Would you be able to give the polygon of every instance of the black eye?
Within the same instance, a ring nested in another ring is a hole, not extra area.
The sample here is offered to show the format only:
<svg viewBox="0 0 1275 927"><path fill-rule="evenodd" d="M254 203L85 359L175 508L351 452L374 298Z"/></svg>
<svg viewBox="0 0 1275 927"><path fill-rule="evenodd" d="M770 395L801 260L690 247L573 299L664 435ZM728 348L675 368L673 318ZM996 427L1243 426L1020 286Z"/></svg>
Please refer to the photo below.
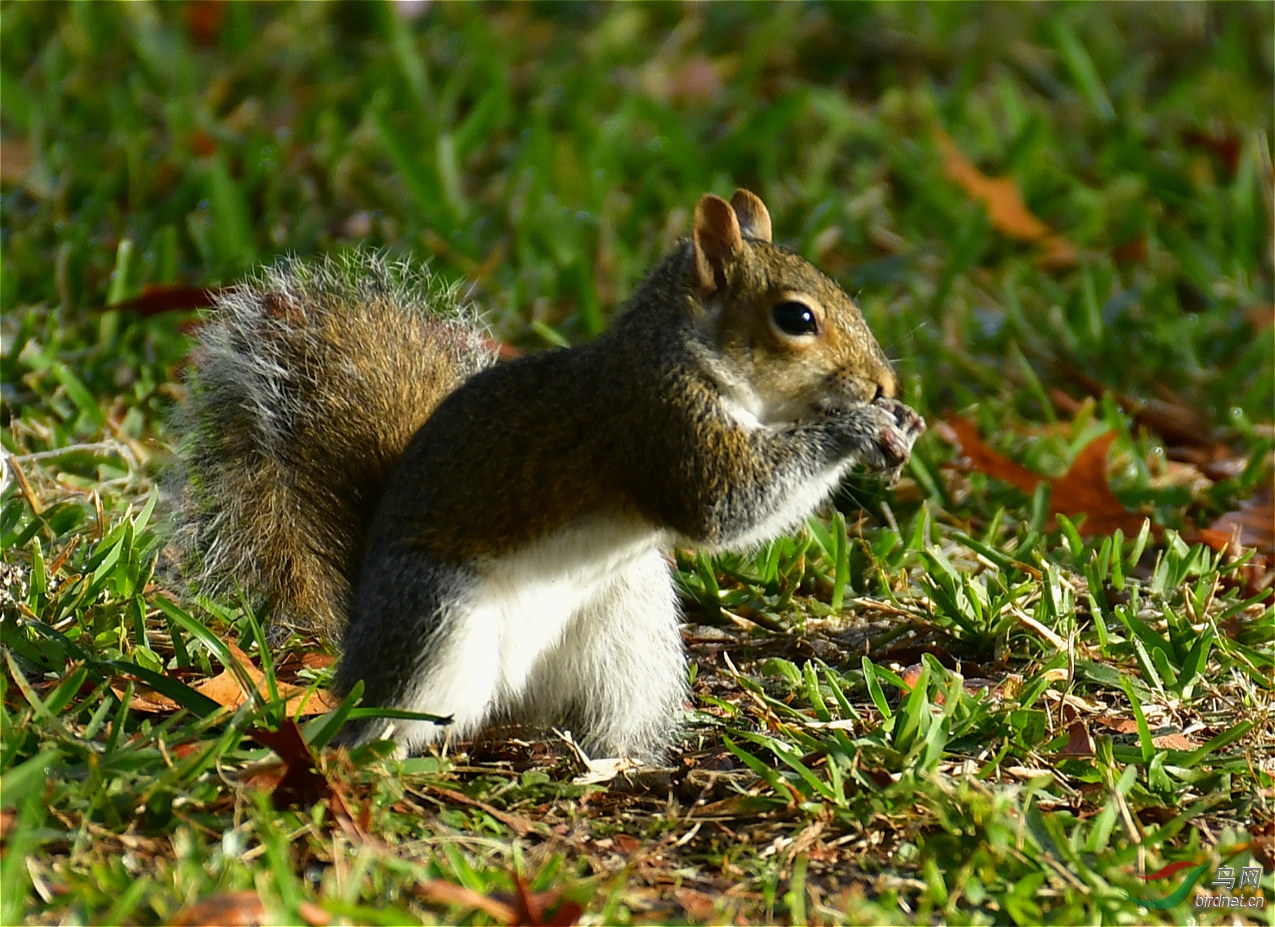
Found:
<svg viewBox="0 0 1275 927"><path fill-rule="evenodd" d="M818 321L814 312L808 305L799 301L791 300L778 303L771 310L772 320L780 332L792 336L798 336L818 334L819 329Z"/></svg>

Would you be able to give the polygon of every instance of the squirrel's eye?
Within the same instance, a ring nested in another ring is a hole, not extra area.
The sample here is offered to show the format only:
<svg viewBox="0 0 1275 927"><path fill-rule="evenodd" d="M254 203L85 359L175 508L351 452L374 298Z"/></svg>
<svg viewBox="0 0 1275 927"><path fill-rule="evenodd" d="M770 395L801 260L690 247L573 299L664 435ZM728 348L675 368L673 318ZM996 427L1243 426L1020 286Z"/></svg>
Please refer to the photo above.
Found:
<svg viewBox="0 0 1275 927"><path fill-rule="evenodd" d="M771 310L773 322L780 332L792 336L812 335L817 334L819 329L818 321L814 312L808 305L799 301L791 300L778 303Z"/></svg>

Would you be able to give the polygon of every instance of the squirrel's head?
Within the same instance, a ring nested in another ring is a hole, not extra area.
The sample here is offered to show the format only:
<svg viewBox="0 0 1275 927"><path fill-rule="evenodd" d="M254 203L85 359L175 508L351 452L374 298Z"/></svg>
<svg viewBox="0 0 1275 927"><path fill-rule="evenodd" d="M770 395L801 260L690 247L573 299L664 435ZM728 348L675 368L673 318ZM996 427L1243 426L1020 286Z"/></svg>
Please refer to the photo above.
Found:
<svg viewBox="0 0 1275 927"><path fill-rule="evenodd" d="M736 408L737 417L766 424L799 420L824 411L895 395L898 380L854 302L836 283L804 259L773 245L770 213L756 194L737 189L729 202L712 195L702 196L696 207L690 272L696 301L705 310L702 319L712 356L712 373Z"/></svg>

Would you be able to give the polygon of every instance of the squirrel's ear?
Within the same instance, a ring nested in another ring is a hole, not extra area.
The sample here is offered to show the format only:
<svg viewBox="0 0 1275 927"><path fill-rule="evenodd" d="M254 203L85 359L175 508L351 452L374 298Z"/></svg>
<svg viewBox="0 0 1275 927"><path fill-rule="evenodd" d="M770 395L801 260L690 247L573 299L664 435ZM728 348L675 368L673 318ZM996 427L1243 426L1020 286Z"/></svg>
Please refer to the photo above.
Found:
<svg viewBox="0 0 1275 927"><path fill-rule="evenodd" d="M698 282L703 290L710 293L726 285L728 265L741 253L744 244L736 211L724 200L711 194L702 196L696 206L693 242Z"/></svg>
<svg viewBox="0 0 1275 927"><path fill-rule="evenodd" d="M772 224L768 210L760 198L751 192L742 188L735 191L730 202L737 217L743 236L768 243L772 242Z"/></svg>

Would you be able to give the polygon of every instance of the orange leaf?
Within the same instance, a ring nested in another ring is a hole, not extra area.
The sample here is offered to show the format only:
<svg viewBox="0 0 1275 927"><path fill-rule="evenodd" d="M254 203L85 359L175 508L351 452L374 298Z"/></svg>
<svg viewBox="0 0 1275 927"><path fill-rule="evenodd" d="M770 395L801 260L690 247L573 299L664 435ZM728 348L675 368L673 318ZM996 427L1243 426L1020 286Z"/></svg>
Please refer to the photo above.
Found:
<svg viewBox="0 0 1275 927"><path fill-rule="evenodd" d="M1255 332L1259 334L1272 327L1275 322L1275 304L1266 303L1258 305L1249 310L1245 314L1246 319Z"/></svg>
<svg viewBox="0 0 1275 927"><path fill-rule="evenodd" d="M317 770L314 757L294 721L284 720L277 731L254 729L249 732L253 739L272 750L284 761L285 769L282 777L274 787L272 798L276 808L309 807L323 799L335 799L333 810L336 814L345 810L343 802L337 797L325 776Z"/></svg>
<svg viewBox="0 0 1275 927"><path fill-rule="evenodd" d="M442 880L436 879L419 883L413 888L413 893L427 901L437 904L458 907L466 907L482 911L494 919L507 924L514 923L516 919L514 909L508 904L483 895L469 888Z"/></svg>
<svg viewBox="0 0 1275 927"><path fill-rule="evenodd" d="M1164 735L1152 737L1153 746L1162 749L1169 749L1183 751L1189 751L1197 749L1200 745L1190 738L1181 733L1171 733Z"/></svg>
<svg viewBox="0 0 1275 927"><path fill-rule="evenodd" d="M1228 542L1237 535L1240 546L1255 548L1265 553L1275 553L1275 501L1271 485L1267 484L1251 499L1241 504L1239 510L1225 513L1212 523L1208 530L1220 533Z"/></svg>
<svg viewBox="0 0 1275 927"><path fill-rule="evenodd" d="M286 709L290 715L312 716L331 710L336 706L324 692L314 692L304 687L279 683L276 687L279 696L287 700ZM247 697L238 678L228 669L194 687L197 691L224 707L237 708L245 702ZM228 648L252 681L257 692L265 699L270 697L264 674L256 667L248 656L233 643L227 643Z"/></svg>
<svg viewBox="0 0 1275 927"><path fill-rule="evenodd" d="M1044 478L989 447L982 439L975 424L971 421L954 415L947 421L938 422L935 429L946 440L959 446L963 455L968 459L975 470L1010 483L1029 495L1035 492L1036 487Z"/></svg>
<svg viewBox="0 0 1275 927"><path fill-rule="evenodd" d="M1067 473L1050 481L1051 488L1049 528L1056 526L1053 516L1064 514L1071 518L1083 514L1087 517L1077 529L1082 536L1111 534L1118 528L1128 536L1137 534L1141 529L1143 516L1127 511L1111 490L1106 477L1107 452L1116 435L1109 431L1095 439L1080 452ZM976 470L1010 483L1030 495L1044 478L993 450L984 443L974 423L954 415L947 421L940 421L935 428L944 439L957 444Z"/></svg>
<svg viewBox="0 0 1275 927"><path fill-rule="evenodd" d="M1069 726L1068 731L1068 742L1058 751L1061 756L1095 756L1095 744L1084 721L1076 718Z"/></svg>
<svg viewBox="0 0 1275 927"><path fill-rule="evenodd" d="M1015 182L1009 177L989 177L981 172L963 154L949 135L941 129L936 129L935 139L941 153L946 175L971 197L984 205L993 227L1005 235L1019 240L1042 244L1043 250L1041 261L1050 266L1059 267L1074 264L1077 258L1075 247L1063 237L1055 233L1029 210Z"/></svg>
<svg viewBox="0 0 1275 927"><path fill-rule="evenodd" d="M202 927L206 925L221 925L225 927L263 927L272 921L261 900L254 891L224 892L206 896L183 908L172 921L175 927Z"/></svg>
<svg viewBox="0 0 1275 927"><path fill-rule="evenodd" d="M1119 529L1127 536L1136 535L1141 529L1145 517L1127 511L1111 490L1106 476L1107 452L1117 433L1111 430L1095 439L1081 451L1066 474L1053 481L1050 508L1051 515L1065 514L1071 517L1081 514L1087 515L1085 521L1078 529L1083 536L1108 535Z"/></svg>

